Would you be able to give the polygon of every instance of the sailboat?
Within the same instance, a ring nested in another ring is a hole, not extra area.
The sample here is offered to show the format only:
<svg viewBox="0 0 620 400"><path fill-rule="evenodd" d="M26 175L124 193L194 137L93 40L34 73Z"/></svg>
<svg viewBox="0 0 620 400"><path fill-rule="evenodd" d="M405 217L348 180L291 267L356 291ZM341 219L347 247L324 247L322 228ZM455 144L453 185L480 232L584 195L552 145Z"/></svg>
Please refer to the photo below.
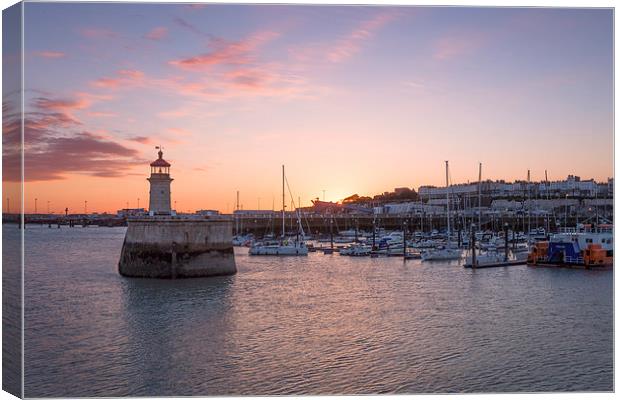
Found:
<svg viewBox="0 0 620 400"><path fill-rule="evenodd" d="M452 248L450 241L451 236L450 223L450 208L449 185L449 170L448 161L445 161L446 167L446 196L447 206L446 210L447 222L447 236L446 245L438 247L432 250L426 251L421 254L422 261L431 261L456 260L461 258L461 251L457 248Z"/></svg>
<svg viewBox="0 0 620 400"><path fill-rule="evenodd" d="M308 248L306 244L303 240L304 234L299 214L299 210L297 210L297 217L298 231L295 238L286 238L285 215L285 172L284 165L282 165L282 222L282 235L279 241L261 242L257 242L250 247L249 254L252 255L264 255L287 256L308 255Z"/></svg>

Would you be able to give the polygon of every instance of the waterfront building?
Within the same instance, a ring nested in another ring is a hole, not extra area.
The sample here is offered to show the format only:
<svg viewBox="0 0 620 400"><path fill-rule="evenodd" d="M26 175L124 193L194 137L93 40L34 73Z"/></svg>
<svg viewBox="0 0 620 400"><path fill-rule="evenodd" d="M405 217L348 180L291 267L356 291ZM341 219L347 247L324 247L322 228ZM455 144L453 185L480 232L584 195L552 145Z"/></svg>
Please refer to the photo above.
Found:
<svg viewBox="0 0 620 400"><path fill-rule="evenodd" d="M380 207L375 207L375 214L396 214L403 215L401 214L438 213L445 212L445 206L446 202L444 198L442 205L436 205L420 202L389 203L385 204Z"/></svg>
<svg viewBox="0 0 620 400"><path fill-rule="evenodd" d="M489 204L490 199L509 198L554 198L577 197L588 198L613 196L613 178L609 178L605 183L597 183L594 179L582 180L579 176L569 175L566 180L549 182L537 182L517 181L513 182L497 181L483 181L480 185L480 191L483 198L482 205ZM421 186L418 191L421 200L428 202L435 200L445 199L447 189L452 197L461 201L468 199L470 205L476 206L479 184L475 183L455 184L448 187Z"/></svg>
<svg viewBox="0 0 620 400"><path fill-rule="evenodd" d="M232 215L239 216L243 216L254 217L258 216L260 217L271 216L279 214L280 213L272 210L235 210Z"/></svg>
<svg viewBox="0 0 620 400"><path fill-rule="evenodd" d="M197 210L195 214L202 216L213 216L220 215L220 212L217 210Z"/></svg>
<svg viewBox="0 0 620 400"><path fill-rule="evenodd" d="M123 209L117 210L117 214L116 212L117 217L122 218L138 216L144 216L148 214L147 210L143 208L125 208Z"/></svg>

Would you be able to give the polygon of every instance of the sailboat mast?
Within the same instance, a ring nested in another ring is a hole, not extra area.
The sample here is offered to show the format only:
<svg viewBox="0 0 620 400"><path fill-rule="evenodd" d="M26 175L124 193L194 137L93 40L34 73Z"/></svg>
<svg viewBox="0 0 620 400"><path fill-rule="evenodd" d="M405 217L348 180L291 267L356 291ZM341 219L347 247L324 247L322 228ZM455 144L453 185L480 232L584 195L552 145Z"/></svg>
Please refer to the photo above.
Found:
<svg viewBox="0 0 620 400"><path fill-rule="evenodd" d="M548 181L547 170L545 170L545 186L547 198L548 201L550 197L549 194L549 183ZM547 212L546 218L547 222L546 229L546 234L549 234L549 215Z"/></svg>
<svg viewBox="0 0 620 400"><path fill-rule="evenodd" d="M449 187L448 162L447 160L445 161L446 167L446 187L447 213L447 232L448 242L450 239L450 208L449 191Z"/></svg>
<svg viewBox="0 0 620 400"><path fill-rule="evenodd" d="M285 235L285 172L284 165L282 165L282 237L286 236Z"/></svg>
<svg viewBox="0 0 620 400"><path fill-rule="evenodd" d="M531 229L531 197L530 176L530 171L528 168L527 175L527 179L528 199L528 244L529 242L530 235Z"/></svg>
<svg viewBox="0 0 620 400"><path fill-rule="evenodd" d="M482 163L479 163L479 172L478 191L478 229L481 230L481 216L482 212L481 207L481 177Z"/></svg>

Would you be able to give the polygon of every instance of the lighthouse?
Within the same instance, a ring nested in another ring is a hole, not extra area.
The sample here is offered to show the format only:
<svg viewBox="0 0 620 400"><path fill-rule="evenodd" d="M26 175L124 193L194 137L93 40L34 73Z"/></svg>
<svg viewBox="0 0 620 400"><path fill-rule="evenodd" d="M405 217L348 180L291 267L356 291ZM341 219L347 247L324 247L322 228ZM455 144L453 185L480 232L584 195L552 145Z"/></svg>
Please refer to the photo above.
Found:
<svg viewBox="0 0 620 400"><path fill-rule="evenodd" d="M170 186L173 179L170 176L170 164L163 159L163 152L160 147L157 147L158 151L158 158L150 164L151 176L146 179L150 182L149 203L149 215L172 215L171 204L171 195Z"/></svg>
<svg viewBox="0 0 620 400"><path fill-rule="evenodd" d="M151 171L148 180L150 184L149 216L136 216L127 219L127 228L118 266L119 273L124 276L131 277L173 279L180 278L207 277L222 275L231 275L237 273L232 242L232 218L225 216L176 215L171 208L170 186L172 181L170 177L170 163L164 160L162 149L158 147L158 158L150 164Z"/></svg>

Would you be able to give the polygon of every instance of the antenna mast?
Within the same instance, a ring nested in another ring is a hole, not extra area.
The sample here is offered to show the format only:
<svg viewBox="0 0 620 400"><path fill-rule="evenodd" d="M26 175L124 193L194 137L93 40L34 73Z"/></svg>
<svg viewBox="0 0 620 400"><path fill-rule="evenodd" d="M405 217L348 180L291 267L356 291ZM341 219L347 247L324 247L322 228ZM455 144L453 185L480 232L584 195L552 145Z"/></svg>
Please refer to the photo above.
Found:
<svg viewBox="0 0 620 400"><path fill-rule="evenodd" d="M478 229L481 230L481 216L482 212L481 207L481 179L482 163L479 163L479 171L478 192Z"/></svg>
<svg viewBox="0 0 620 400"><path fill-rule="evenodd" d="M449 185L448 166L448 162L447 160L445 161L446 167L446 187L447 213L447 237L449 243L450 237L450 210L449 189Z"/></svg>
<svg viewBox="0 0 620 400"><path fill-rule="evenodd" d="M284 239L285 235L285 172L284 165L282 165L282 236Z"/></svg>

